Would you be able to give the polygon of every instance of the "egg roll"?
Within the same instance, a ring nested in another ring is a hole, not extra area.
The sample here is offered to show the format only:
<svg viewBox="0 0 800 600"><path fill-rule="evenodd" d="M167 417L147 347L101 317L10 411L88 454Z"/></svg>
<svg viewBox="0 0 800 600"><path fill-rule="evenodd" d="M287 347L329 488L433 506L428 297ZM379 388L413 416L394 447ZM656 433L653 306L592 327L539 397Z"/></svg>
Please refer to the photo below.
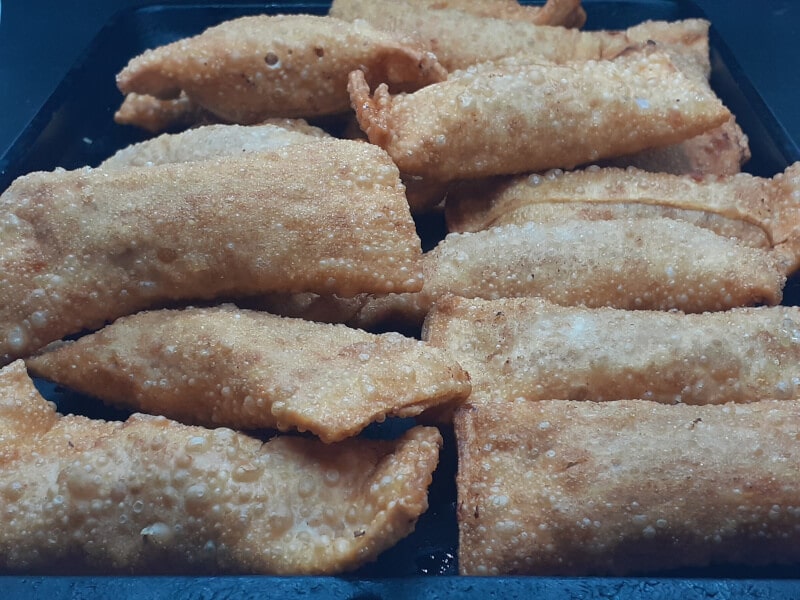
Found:
<svg viewBox="0 0 800 600"><path fill-rule="evenodd" d="M698 314L658 311L629 311L604 308L560 307L537 298L502 299L489 301L451 297L438 301L426 320L422 337L432 345L446 350L470 373L473 389L506 399L542 400L546 399L603 401L636 398L662 403L711 404L754 401L763 398L800 399L800 307L748 307L719 312Z"/></svg>
<svg viewBox="0 0 800 600"><path fill-rule="evenodd" d="M415 0L411 2L396 0L333 0L329 15L349 21L365 20L376 28L397 36L413 40L426 50L434 53L441 64L449 71L464 69L477 64L513 56L521 56L558 62L612 59L634 46L640 46L650 41L671 46L674 52L697 55L689 61L696 64L708 61L706 40L706 57L699 56L702 51L702 36L707 36L709 22L703 19L689 19L671 22L646 22L624 31L587 31L539 25L521 20L504 18L503 12L482 1L480 13L492 12L488 17L472 13L472 9L443 8L434 10L424 10L418 3L430 4L430 0Z"/></svg>
<svg viewBox="0 0 800 600"><path fill-rule="evenodd" d="M474 15L518 21L528 22L539 25L559 26L573 28L580 28L586 23L586 14L581 5L581 0L548 0L542 5L524 5L514 0L401 0L419 9L431 10L450 9L462 11Z"/></svg>
<svg viewBox="0 0 800 600"><path fill-rule="evenodd" d="M698 406L669 406L638 400L601 403L548 401L492 403L458 410L456 425L459 453L458 489L459 567L461 575L647 575L681 567L697 567L721 563L740 565L791 564L800 562L800 481L796 475L800 452L800 401L765 400L742 405Z"/></svg>
<svg viewBox="0 0 800 600"><path fill-rule="evenodd" d="M164 134L123 148L100 164L100 168L124 168L132 166L147 166L203 160L224 156L233 156L248 152L262 152L274 150L291 144L311 142L331 136L321 129L310 125L302 119L272 119L267 122L252 126L224 125L219 124L202 126L175 134Z"/></svg>
<svg viewBox="0 0 800 600"><path fill-rule="evenodd" d="M733 115L724 125L674 145L644 150L630 155L599 161L603 166L636 167L646 171L693 175L716 175L725 176L739 173L752 156L749 145L749 139L738 124Z"/></svg>
<svg viewBox="0 0 800 600"><path fill-rule="evenodd" d="M373 85L383 82L391 83L399 90L414 89L445 78L446 72L431 54L399 41L389 34L375 29L365 22L351 23L330 17L307 15L261 15L234 19L208 29L199 35L146 51L133 59L117 76L117 86L123 94L146 94L165 100L177 97L182 92L193 102L226 122L252 124L271 117L305 117L334 114L346 111L350 105L346 89L348 73L357 68L364 69Z"/></svg>
<svg viewBox="0 0 800 600"><path fill-rule="evenodd" d="M446 208L447 227L453 231L476 231L496 226L529 222L557 223L576 218L598 220L632 217L663 216L687 221L754 247L770 249L789 244L800 232L800 204L795 196L800 188L793 183L800 173L800 163L795 163L771 180L744 174L725 177L696 177L647 172L633 168L624 169L591 167L584 170L563 173L555 171L453 186L448 194Z"/></svg>
<svg viewBox="0 0 800 600"><path fill-rule="evenodd" d="M435 428L417 426L395 441L348 440L332 446L311 438L277 437L266 442L225 428L211 429L183 425L158 416L134 415L124 422L106 422L73 415L62 416L36 392L20 360L0 371L0 491L6 509L0 535L0 568L7 572L61 574L91 573L118 574L192 573L331 574L356 569L413 531L417 517L427 509L427 489L438 461L441 436Z"/></svg>
<svg viewBox="0 0 800 600"><path fill-rule="evenodd" d="M152 133L160 133L167 130L177 130L200 125L218 123L219 119L195 103L182 92L177 98L169 99L161 99L145 94L128 93L125 97L121 105L114 115L114 121L119 124L136 126Z"/></svg>
<svg viewBox="0 0 800 600"><path fill-rule="evenodd" d="M662 52L631 53L613 61L592 61L562 65L525 64L452 73L446 82L430 85L412 94L391 96L385 84L378 86L373 95L362 71L351 72L349 89L359 122L371 142L385 148L403 172L442 181L563 168L567 168L608 157L630 154L643 149L673 144L722 125L731 115L706 85L684 76Z"/></svg>
<svg viewBox="0 0 800 600"><path fill-rule="evenodd" d="M76 171L37 172L20 178L0 197L0 327L0 365L29 354L55 340L130 313L172 301L252 295L269 292L321 292L351 296L358 293L421 289L421 248L396 169L388 156L374 145L342 140L319 140L313 143L290 146L268 153L255 153L206 161L113 170L84 168Z"/></svg>
<svg viewBox="0 0 800 600"><path fill-rule="evenodd" d="M100 331L57 346L27 360L27 367L36 375L126 409L166 416L184 423L252 430L267 428L308 430L329 444L357 434L366 426L389 416L414 417L430 409L450 411L470 394L469 378L459 365L442 351L394 332L378 335L340 325L328 325L227 306L148 311L121 318Z"/></svg>
<svg viewBox="0 0 800 600"><path fill-rule="evenodd" d="M345 304L327 295L328 314L342 314L350 326L370 328L389 322L394 326L419 327L434 303L449 294L472 298L539 297L564 306L612 307L625 309L678 310L689 312L719 311L738 306L780 303L786 278L781 257L761 249L747 247L692 224L665 218L643 218L600 221L569 221L564 223L509 225L474 233L450 234L433 250L423 255L424 285L419 293L364 294Z"/></svg>

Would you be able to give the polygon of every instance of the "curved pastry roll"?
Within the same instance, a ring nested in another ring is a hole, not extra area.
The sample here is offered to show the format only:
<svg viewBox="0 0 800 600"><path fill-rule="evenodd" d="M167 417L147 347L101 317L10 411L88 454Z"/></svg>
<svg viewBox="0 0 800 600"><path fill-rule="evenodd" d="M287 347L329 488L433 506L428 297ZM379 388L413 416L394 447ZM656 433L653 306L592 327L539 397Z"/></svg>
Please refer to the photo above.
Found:
<svg viewBox="0 0 800 600"><path fill-rule="evenodd" d="M450 411L470 394L469 376L445 352L396 333L377 335L340 325L328 325L244 310L229 305L217 308L151 311L122 318L98 332L56 347L28 360L32 373L124 408L166 416L186 423L247 429L277 428L310 431L329 443L357 434L371 422L382 421L388 416L413 417L430 410Z"/></svg>
<svg viewBox="0 0 800 600"><path fill-rule="evenodd" d="M692 177L648 172L631 168L625 169L591 167L580 171L527 175L454 186L449 191L446 204L447 227L453 231L475 231L508 224L539 223L562 223L570 219L601 220L624 218L665 216L686 221L754 247L779 250L781 254L790 253L800 232L800 204L795 197L800 169L800 163L795 163L770 180L742 173L731 177ZM787 265L788 276L798 259L792 259Z"/></svg>
<svg viewBox="0 0 800 600"><path fill-rule="evenodd" d="M273 151L292 144L311 142L330 137L324 130L310 125L302 119L272 119L267 122L252 126L224 125L219 124L202 126L175 134L165 134L131 145L120 150L100 164L98 168L117 169L135 166L148 166L204 160L225 156L238 156L246 152L260 152Z"/></svg>
<svg viewBox="0 0 800 600"><path fill-rule="evenodd" d="M183 92L176 98L163 100L146 94L129 93L125 97L120 107L114 114L114 121L119 124L136 126L152 133L157 133L170 129L182 129L198 125L217 123L219 119L192 101Z"/></svg>
<svg viewBox="0 0 800 600"><path fill-rule="evenodd" d="M689 19L677 21L647 21L623 31L586 31L539 25L519 19L509 19L502 9L480 1L480 7L474 7L475 2L458 0L458 4L469 5L461 8L448 1L451 6L426 10L423 6L432 4L431 0L333 0L329 15L349 21L364 20L379 29L404 39L411 39L427 50L434 53L448 71L464 69L477 64L516 56L531 60L545 60L560 63L571 61L602 60L614 58L632 47L638 47L651 41L671 47L673 51L687 57L686 66L708 72L708 21L703 19ZM568 3L550 1L550 8ZM519 7L529 12L533 7Z"/></svg>
<svg viewBox="0 0 800 600"><path fill-rule="evenodd" d="M349 88L359 122L371 142L385 148L403 172L443 181L571 167L603 158L628 154L647 148L670 145L724 124L731 115L706 84L684 76L662 52L646 52L629 54L613 61L591 61L566 65L520 64L492 69L487 67L454 73L445 82L430 85L412 94L391 96L383 84L370 96L370 87L360 70L351 74Z"/></svg>
<svg viewBox="0 0 800 600"><path fill-rule="evenodd" d="M208 29L199 35L148 51L133 59L117 76L117 84L122 93L146 94L162 99L175 98L183 91L190 100L227 122L252 124L270 117L306 117L333 114L346 111L349 106L346 88L348 73L357 68L363 68L372 84L386 82L401 90L418 88L446 77L446 72L432 54L423 52L363 22L351 23L330 17L306 15L262 15L235 19Z"/></svg>
<svg viewBox="0 0 800 600"><path fill-rule="evenodd" d="M780 303L785 279L781 256L756 248L750 248L689 223L665 218L645 218L536 224L508 225L474 233L450 234L433 250L423 255L424 284L421 292L379 295L364 295L345 301L329 296L319 302L329 310L315 309L329 316L340 315L352 326L369 327L388 322L418 327L434 303L450 294L469 298L540 297L560 305L697 312L724 310L730 307Z"/></svg>
<svg viewBox="0 0 800 600"><path fill-rule="evenodd" d="M348 296L367 291L380 292L421 289L421 249L396 167L385 153L370 144L340 140L319 140L313 143L289 146L272 153L255 153L233 158L117 170L91 169L35 173L17 179L0 199L0 364L29 354L52 341L136 311L180 299L208 299L271 292L331 292Z"/></svg>
<svg viewBox="0 0 800 600"><path fill-rule="evenodd" d="M581 0L548 0L544 5L538 6L521 4L515 0L399 0L397 1L426 11L435 10L455 10L482 17L489 17L515 21L528 22L537 25L543 25L579 28L586 23L586 14L581 5ZM336 6L343 13L338 16L347 20L361 18L369 18L372 13L368 12L362 17L356 11L358 4L350 6ZM342 15L347 10L346 16Z"/></svg>
<svg viewBox="0 0 800 600"><path fill-rule="evenodd" d="M355 569L410 533L419 515L427 509L427 489L438 461L441 436L435 428L416 427L396 441L348 440L332 446L313 439L280 436L266 442L223 428L213 430L182 425L162 417L132 416L125 423L96 421L77 416L61 416L35 390L20 361L0 371L0 493L6 507L0 532L0 567L10 572L200 573L330 574Z"/></svg>

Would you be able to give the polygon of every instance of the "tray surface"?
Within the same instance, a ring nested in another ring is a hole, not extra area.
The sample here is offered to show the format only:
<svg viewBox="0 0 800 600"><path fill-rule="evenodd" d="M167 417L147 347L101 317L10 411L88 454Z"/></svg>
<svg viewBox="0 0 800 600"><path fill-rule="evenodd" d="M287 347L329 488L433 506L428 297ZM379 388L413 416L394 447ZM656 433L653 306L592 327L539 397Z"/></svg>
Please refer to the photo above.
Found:
<svg viewBox="0 0 800 600"><path fill-rule="evenodd" d="M114 76L130 59L144 50L195 34L223 20L249 14L286 12L327 13L327 2L285 2L268 4L161 4L121 12L104 28L7 154L0 158L0 191L6 188L15 177L31 171L96 165L119 148L150 136L133 128L115 125L112 117L122 98L114 83ZM417 524L416 532L385 553L377 561L344 578L266 578L244 577L189 578L174 577L160 578L157 593L150 578L40 577L5 576L0 580L11 597L35 590L49 596L72 595L92 588L109 596L190 597L202 589L215 595L235 594L240 597L307 593L313 597L373 598L426 592L434 594L481 592L499 580L450 577L457 575L457 527L455 517L455 485L456 453L452 430L444 430L445 446L430 492L430 508ZM701 569L691 569L655 574L649 579L559 578L501 578L510 593L534 593L556 598L584 594L590 596L636 597L661 586L664 592L690 597L717 593L787 597L800 593L800 582L789 580L800 573L800 567L743 568L725 565ZM711 29L712 86L735 115L749 137L753 158L744 170L769 178L800 157L796 144L788 138L732 56L724 41ZM703 16L701 9L689 2L634 0L616 1L585 1L589 29L621 29L648 19L670 20ZM99 418L124 418L125 414L107 409L98 402L36 380L37 386L65 412L77 412ZM394 436L409 423L402 421L370 428L365 435ZM792 279L786 287L784 304L800 304L800 283Z"/></svg>

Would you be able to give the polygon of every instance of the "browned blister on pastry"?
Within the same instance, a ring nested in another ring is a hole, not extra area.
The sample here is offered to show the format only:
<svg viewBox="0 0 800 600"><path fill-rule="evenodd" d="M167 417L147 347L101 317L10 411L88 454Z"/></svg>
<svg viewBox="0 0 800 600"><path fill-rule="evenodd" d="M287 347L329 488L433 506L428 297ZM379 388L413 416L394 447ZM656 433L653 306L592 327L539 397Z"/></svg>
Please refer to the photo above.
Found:
<svg viewBox="0 0 800 600"><path fill-rule="evenodd" d="M484 68L454 73L447 81L431 85L412 94L391 96L383 84L373 94L361 71L351 73L349 89L359 122L371 141L387 150L404 173L425 176L442 181L561 168L567 168L603 158L628 154L647 148L673 144L723 124L731 115L706 85L687 78L660 52L648 52L626 55L614 61L591 61L566 65L519 65L493 70Z"/></svg>
<svg viewBox="0 0 800 600"><path fill-rule="evenodd" d="M145 94L128 93L125 97L120 107L114 115L115 122L124 125L134 125L155 134L170 129L183 129L205 124L217 123L219 119L193 102L183 93L176 98L170 99L161 99Z"/></svg>
<svg viewBox="0 0 800 600"><path fill-rule="evenodd" d="M725 177L693 177L647 172L632 168L624 169L590 167L584 170L564 173L552 172L474 182L452 187L448 194L446 209L448 228L454 231L476 231L496 226L527 223L562 223L571 219L599 220L663 216L686 221L749 245L789 254L800 225L800 188L792 179L793 174L800 172L800 162L770 180L743 173ZM790 274L794 267L787 265L786 274Z"/></svg>
<svg viewBox="0 0 800 600"><path fill-rule="evenodd" d="M28 367L37 375L124 408L166 416L185 423L243 429L280 428L312 432L328 443L354 435L372 422L383 421L387 416L413 417L435 407L439 413L463 401L470 393L469 377L445 352L396 333L376 335L341 325L332 325L279 317L230 305L216 308L150 311L122 318L102 330L29 359Z"/></svg>
<svg viewBox="0 0 800 600"><path fill-rule="evenodd" d="M363 22L351 23L330 17L306 15L262 15L235 19L210 28L199 35L148 51L133 59L117 76L117 85L123 93L147 94L162 99L174 98L183 91L193 102L228 122L251 124L270 117L303 117L333 114L348 110L349 104L346 88L348 73L357 68L365 69L372 84L387 82L399 89L414 89L445 78L446 73L433 56L401 42Z"/></svg>
<svg viewBox="0 0 800 600"><path fill-rule="evenodd" d="M789 399L800 398L800 310L796 307L765 307L732 309L724 312L693 314L658 311L634 311L557 306L537 298L502 299L491 301L451 297L438 301L425 322L424 338L434 346L447 350L470 374L474 391L504 399L542 400L547 399L586 400L595 401L640 398L665 403L710 404L757 401L762 398Z"/></svg>
<svg viewBox="0 0 800 600"><path fill-rule="evenodd" d="M234 158L118 170L94 169L31 174L16 180L0 198L0 328L0 364L28 354L63 335L98 326L111 319L172 300L266 293L311 291L349 296L360 293L421 289L421 248L395 166L384 152L370 144L340 140L320 140L313 143L289 146L272 153L253 153Z"/></svg>
<svg viewBox="0 0 800 600"><path fill-rule="evenodd" d="M458 474L459 568L463 575L629 575L719 563L754 565L800 561L800 481L797 477L800 402L766 400L743 405L703 406L670 406L635 400L604 403L555 401L498 403L460 409L455 423L460 457Z"/></svg>
<svg viewBox="0 0 800 600"><path fill-rule="evenodd" d="M117 169L135 166L151 166L161 164L189 162L227 156L239 156L243 153L272 151L292 144L312 142L331 136L321 129L310 125L302 119L272 119L258 125L247 126L218 124L199 127L175 134L165 134L125 147L101 163L100 167Z"/></svg>
<svg viewBox="0 0 800 600"><path fill-rule="evenodd" d="M0 529L0 566L6 571L57 573L206 573L331 574L355 569L413 531L417 517L427 509L427 489L438 461L441 436L435 428L416 427L396 441L348 440L332 446L299 437L278 437L266 442L223 428L215 429L187 426L159 417L135 415L123 423L92 420L78 416L61 416L35 391L20 361L0 371L0 494L15 507Z"/></svg>

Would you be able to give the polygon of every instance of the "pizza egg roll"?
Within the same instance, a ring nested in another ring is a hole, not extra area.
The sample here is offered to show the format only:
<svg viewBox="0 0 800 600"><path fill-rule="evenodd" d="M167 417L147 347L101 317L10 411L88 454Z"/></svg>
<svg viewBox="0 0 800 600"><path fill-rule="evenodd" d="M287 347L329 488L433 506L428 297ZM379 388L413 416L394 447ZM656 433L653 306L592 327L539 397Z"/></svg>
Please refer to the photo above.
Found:
<svg viewBox="0 0 800 600"><path fill-rule="evenodd" d="M332 446L313 439L282 436L265 442L225 428L211 429L183 425L160 417L134 415L124 422L109 422L56 414L54 405L38 395L20 360L0 371L0 493L5 507L0 535L0 567L9 572L135 574L176 573L332 574L352 570L371 560L412 531L418 517L427 509L427 489L438 461L441 436L435 428L417 426L395 441L348 440Z"/></svg>
<svg viewBox="0 0 800 600"><path fill-rule="evenodd" d="M302 119L272 119L267 122L252 126L226 125L221 124L202 126L175 134L165 134L125 147L101 163L100 168L110 169L205 160L223 156L235 156L247 152L262 152L275 150L291 144L304 143L330 137L324 130L310 125Z"/></svg>
<svg viewBox="0 0 800 600"><path fill-rule="evenodd" d="M336 293L347 297L358 293L421 290L421 248L396 169L388 156L374 145L342 140L319 140L313 143L288 146L272 153L254 153L214 160L114 170L90 169L34 173L17 179L0 198L0 335L0 365L29 354L52 341L127 314L175 300L241 296L278 291Z"/></svg>
<svg viewBox="0 0 800 600"><path fill-rule="evenodd" d="M706 85L693 81L677 70L662 52L644 52L624 56L614 61L593 61L563 65L521 65L493 70L483 68L451 74L447 81L425 87L415 93L391 96L385 85L378 86L373 95L363 73L355 70L350 76L349 89L358 120L371 142L386 149L402 172L442 181L563 168L678 142L722 125L731 115Z"/></svg>
<svg viewBox="0 0 800 600"><path fill-rule="evenodd" d="M333 0L329 15L349 21L364 20L379 29L402 38L412 39L425 49L434 53L441 64L449 71L464 69L477 64L513 56L522 56L534 60L560 62L613 59L633 46L640 46L650 41L671 46L673 52L696 56L688 62L699 65L704 61L708 64L708 45L705 41L706 57L702 57L702 36L707 35L709 23L702 19L691 19L669 22L646 22L624 31L587 31L539 25L524 20L503 18L503 12L482 1L482 9L448 7L426 10L418 3L431 4L430 0L415 0L411 2L396 0Z"/></svg>
<svg viewBox="0 0 800 600"><path fill-rule="evenodd" d="M193 102L225 121L242 124L252 124L270 117L306 117L339 113L348 110L347 78L350 71L361 67L374 85L386 81L401 90L414 89L446 78L446 72L431 53L421 51L363 22L351 23L330 17L307 15L262 15L234 19L208 29L199 35L150 50L135 58L117 75L117 85L122 93L148 94L160 99L175 98L182 92Z"/></svg>
<svg viewBox="0 0 800 600"><path fill-rule="evenodd" d="M183 129L200 125L218 123L219 119L195 103L182 92L177 98L169 99L161 99L145 94L128 93L125 97L120 107L114 114L114 121L119 124L136 126L152 133L159 133L166 130L177 129Z"/></svg>
<svg viewBox="0 0 800 600"><path fill-rule="evenodd" d="M779 257L761 249L748 247L686 222L663 218L643 218L600 221L571 221L560 223L509 225L474 233L450 234L433 250L423 255L424 285L419 293L366 294L344 304L329 295L325 296L329 314L341 314L352 327L372 328L385 323L407 327L419 326L434 303L449 294L472 298L539 297L564 306L612 307L628 309L677 310L688 312L718 311L737 306L780 303L786 278Z"/></svg>
<svg viewBox="0 0 800 600"><path fill-rule="evenodd" d="M742 405L700 406L668 406L639 400L602 403L548 401L493 403L459 409L456 424L459 454L458 476L459 568L462 575L642 575L672 569L722 563L741 565L790 564L800 561L800 482L796 473L800 455L800 401L763 401Z"/></svg>
<svg viewBox="0 0 800 600"><path fill-rule="evenodd" d="M448 9L461 11L478 16L528 22L539 25L559 26L573 28L580 28L586 23L586 14L581 5L581 0L548 0L542 5L524 5L514 0L401 0L417 9L433 10ZM353 14L348 20L359 18L357 14Z"/></svg>
<svg viewBox="0 0 800 600"><path fill-rule="evenodd" d="M632 166L648 171L678 174L707 175L733 175L741 172L742 167L751 157L748 137L742 130L733 116L723 125L674 145L643 150L631 155L607 159L600 163L609 166L627 167Z"/></svg>
<svg viewBox="0 0 800 600"><path fill-rule="evenodd" d="M537 298L502 299L489 301L451 297L439 300L425 321L423 337L433 346L445 349L470 374L473 390L508 399L542 400L547 399L600 401L637 398L664 403L709 404L756 401L762 398L787 399L800 398L800 307L752 307L712 313L692 314L661 311L631 311L603 308L561 307Z"/></svg>
<svg viewBox="0 0 800 600"><path fill-rule="evenodd" d="M62 343L27 360L31 373L126 409L161 415L189 424L247 429L277 428L310 431L329 444L357 434L366 426L389 416L412 417L434 408L439 413L450 410L470 394L469 376L445 352L394 332L378 335L347 327L287 318L230 306L148 311L125 317L74 342Z"/></svg>
<svg viewBox="0 0 800 600"><path fill-rule="evenodd" d="M590 167L585 170L526 175L454 186L449 191L446 204L447 227L453 231L475 231L508 224L563 222L569 219L601 220L631 217L664 216L687 221L750 246L771 249L787 246L790 253L800 229L800 206L795 197L799 189L794 180L800 176L800 163L795 163L771 180L744 174L725 177L696 177L647 172L633 168L623 169ZM797 260L793 258L787 266L787 275L792 271Z"/></svg>

